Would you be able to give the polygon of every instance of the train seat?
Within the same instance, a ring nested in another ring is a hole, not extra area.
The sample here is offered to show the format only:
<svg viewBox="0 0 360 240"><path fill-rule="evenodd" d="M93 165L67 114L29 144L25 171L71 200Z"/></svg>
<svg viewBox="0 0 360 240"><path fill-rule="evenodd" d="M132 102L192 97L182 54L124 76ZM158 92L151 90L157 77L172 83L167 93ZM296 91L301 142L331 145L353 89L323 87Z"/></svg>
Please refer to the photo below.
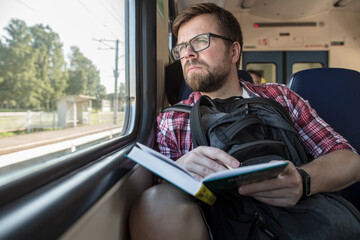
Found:
<svg viewBox="0 0 360 240"><path fill-rule="evenodd" d="M317 68L300 71L292 75L288 84L289 88L297 93L309 102L319 115L322 118L334 128L338 132L347 139L356 150L360 153L360 110L359 112L360 95L358 91L360 88L360 73L353 70L341 68ZM355 205L360 210L360 182L357 183L342 191L343 196Z"/></svg>

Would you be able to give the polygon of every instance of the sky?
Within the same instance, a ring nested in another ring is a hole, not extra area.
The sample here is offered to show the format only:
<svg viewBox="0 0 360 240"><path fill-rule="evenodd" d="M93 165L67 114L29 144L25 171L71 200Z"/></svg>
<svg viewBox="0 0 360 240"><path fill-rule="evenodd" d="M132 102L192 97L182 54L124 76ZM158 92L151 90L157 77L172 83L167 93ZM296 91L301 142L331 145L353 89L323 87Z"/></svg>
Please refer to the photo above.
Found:
<svg viewBox="0 0 360 240"><path fill-rule="evenodd" d="M59 34L60 40L63 44L63 50L66 62L69 62L70 47L75 46L79 47L81 52L95 65L100 72L101 83L106 87L107 93L114 92L114 77L113 72L115 68L115 40L119 40L119 62L118 67L120 75L118 81L123 83L125 74L124 69L124 1L114 0L0 0L0 37L2 41L7 32L4 29L12 18L24 20L27 26L33 26L37 24L49 25L52 30Z"/></svg>

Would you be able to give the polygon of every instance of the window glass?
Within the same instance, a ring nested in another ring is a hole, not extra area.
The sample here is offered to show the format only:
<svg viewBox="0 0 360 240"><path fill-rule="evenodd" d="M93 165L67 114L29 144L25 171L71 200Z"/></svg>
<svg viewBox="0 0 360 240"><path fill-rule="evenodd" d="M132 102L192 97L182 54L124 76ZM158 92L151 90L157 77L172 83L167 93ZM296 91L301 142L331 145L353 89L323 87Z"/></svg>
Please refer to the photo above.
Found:
<svg viewBox="0 0 360 240"><path fill-rule="evenodd" d="M246 66L246 71L252 70L260 74L261 76L261 83L266 83L264 82L272 83L276 83L276 65L273 63L248 63Z"/></svg>
<svg viewBox="0 0 360 240"><path fill-rule="evenodd" d="M316 62L312 63L294 63L292 66L292 74L293 74L300 71L308 69L317 68L322 68L323 66L323 64L319 62Z"/></svg>
<svg viewBox="0 0 360 240"><path fill-rule="evenodd" d="M123 125L132 126L124 122L129 110L130 99L129 95L131 84L127 81L126 56L127 50L125 8L124 0L30 0L26 1L0 1L0 175L26 167L36 168L35 164L48 162L58 157L104 142L123 135Z"/></svg>

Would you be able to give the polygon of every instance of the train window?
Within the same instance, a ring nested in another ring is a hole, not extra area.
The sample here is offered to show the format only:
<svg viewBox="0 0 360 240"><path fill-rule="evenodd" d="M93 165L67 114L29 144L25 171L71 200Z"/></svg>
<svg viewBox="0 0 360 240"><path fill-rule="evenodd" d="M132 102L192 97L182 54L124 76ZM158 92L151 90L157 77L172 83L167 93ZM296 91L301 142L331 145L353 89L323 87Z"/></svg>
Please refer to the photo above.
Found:
<svg viewBox="0 0 360 240"><path fill-rule="evenodd" d="M134 82L129 81L126 57L128 51L126 11L125 0L58 0L54 1L40 0L30 0L28 1L0 1L0 177L9 173L26 169L36 170L39 165L49 164L50 160L101 144L124 135L133 124L127 121L134 97ZM0 187L3 183L2 180L11 181L8 176L0 179Z"/></svg>
<svg viewBox="0 0 360 240"><path fill-rule="evenodd" d="M262 77L262 82L265 82L276 83L276 65L273 63L248 63L246 66L246 70L252 70L256 71L260 73Z"/></svg>
<svg viewBox="0 0 360 240"><path fill-rule="evenodd" d="M292 66L292 74L293 74L300 71L308 69L316 68L320 68L324 67L322 63L320 62L311 62L307 63L294 63Z"/></svg>

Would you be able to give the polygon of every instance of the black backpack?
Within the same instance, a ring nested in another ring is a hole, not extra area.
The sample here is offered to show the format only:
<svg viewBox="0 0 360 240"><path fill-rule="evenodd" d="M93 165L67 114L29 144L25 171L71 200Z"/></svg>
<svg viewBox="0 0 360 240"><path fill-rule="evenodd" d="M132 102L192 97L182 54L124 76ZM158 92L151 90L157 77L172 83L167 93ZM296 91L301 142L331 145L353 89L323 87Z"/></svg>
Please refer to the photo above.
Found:
<svg viewBox="0 0 360 240"><path fill-rule="evenodd" d="M299 165L308 162L308 156L288 113L283 106L274 100L260 97L251 98L233 97L226 99L219 99L211 100L208 96L202 95L193 107L188 105L178 104L164 109L163 112L170 111L180 111L190 113L190 124L191 132L194 148L201 146L210 146L219 148L238 159L242 165L248 165L282 159L291 160L295 165Z"/></svg>
<svg viewBox="0 0 360 240"><path fill-rule="evenodd" d="M165 108L162 112L173 111L186 112L190 114L190 122L191 132L194 148L204 145L220 148L236 158L244 165L248 165L282 159L290 160L297 166L308 162L309 158L288 113L283 106L274 100L260 97L250 98L234 97L227 99L218 99L212 100L207 96L201 96L194 106L178 104ZM211 230L210 235L211 239L257 239L337 239L344 237L349 240L360 234L359 221L360 215L352 205L336 194L317 194L305 200L300 201L296 206L287 208L274 207L257 201L250 197L242 196L235 191L219 195L214 205L210 206L200 203L202 211ZM338 219L347 220L340 227ZM336 229L341 229L345 230L340 232Z"/></svg>

